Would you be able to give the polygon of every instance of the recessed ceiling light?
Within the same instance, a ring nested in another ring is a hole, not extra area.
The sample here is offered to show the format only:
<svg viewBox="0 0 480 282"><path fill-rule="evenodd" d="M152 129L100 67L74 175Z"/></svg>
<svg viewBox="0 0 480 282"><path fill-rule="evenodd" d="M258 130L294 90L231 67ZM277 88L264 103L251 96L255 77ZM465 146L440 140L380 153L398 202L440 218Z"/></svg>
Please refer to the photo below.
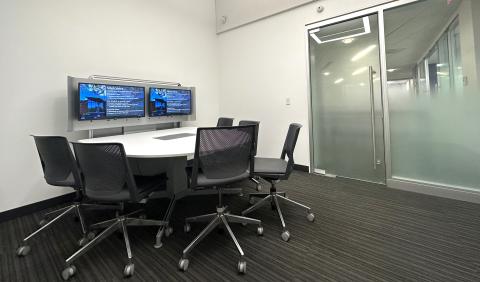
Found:
<svg viewBox="0 0 480 282"><path fill-rule="evenodd" d="M336 84L338 84L344 81L344 79L342 78L340 78L335 81L333 82Z"/></svg>
<svg viewBox="0 0 480 282"><path fill-rule="evenodd" d="M330 72L324 72L323 75L325 76L329 76L330 74Z"/></svg>
<svg viewBox="0 0 480 282"><path fill-rule="evenodd" d="M354 56L352 57L351 61L354 62L364 57L369 53L374 50L377 46L375 45L371 45L366 48L360 51Z"/></svg>
<svg viewBox="0 0 480 282"><path fill-rule="evenodd" d="M398 69L392 68L391 69L387 69L387 72L393 72L397 70Z"/></svg>
<svg viewBox="0 0 480 282"><path fill-rule="evenodd" d="M363 73L368 70L368 67L362 67L356 70L352 73L353 76Z"/></svg>
<svg viewBox="0 0 480 282"><path fill-rule="evenodd" d="M352 38L345 38L347 39L343 39L342 42L345 44L350 44L351 43L356 39Z"/></svg>
<svg viewBox="0 0 480 282"><path fill-rule="evenodd" d="M365 87L365 83L361 82L363 83L358 84L363 87L364 85Z"/></svg>

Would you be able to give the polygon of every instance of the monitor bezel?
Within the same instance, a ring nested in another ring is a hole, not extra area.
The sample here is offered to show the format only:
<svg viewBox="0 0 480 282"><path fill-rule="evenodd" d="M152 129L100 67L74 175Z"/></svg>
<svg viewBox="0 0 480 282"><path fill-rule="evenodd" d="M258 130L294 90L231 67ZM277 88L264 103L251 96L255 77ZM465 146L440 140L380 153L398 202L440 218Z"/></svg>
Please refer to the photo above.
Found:
<svg viewBox="0 0 480 282"><path fill-rule="evenodd" d="M188 116L193 114L192 99L192 92L193 92L191 88L179 87L149 87L148 92L147 106L146 107L148 112L148 116L152 118L158 117L179 116ZM189 113L168 113L168 103L167 106L167 113L163 115L153 115L153 114L150 109L150 105L151 99L150 101L152 89L163 89L182 90L189 91L190 101Z"/></svg>
<svg viewBox="0 0 480 282"><path fill-rule="evenodd" d="M116 120L120 119L137 118L143 118L147 115L145 115L146 105L145 101L146 95L146 87L142 86L126 85L115 84L105 83L83 82L78 82L77 87L77 108L76 106L77 112L77 117L78 121L87 121L108 120ZM131 87L143 89L143 101L144 99L143 107L143 115L116 116L110 117L108 117L106 113L104 118L90 119L81 119L80 110L80 85L82 84L103 85L110 86L127 87Z"/></svg>

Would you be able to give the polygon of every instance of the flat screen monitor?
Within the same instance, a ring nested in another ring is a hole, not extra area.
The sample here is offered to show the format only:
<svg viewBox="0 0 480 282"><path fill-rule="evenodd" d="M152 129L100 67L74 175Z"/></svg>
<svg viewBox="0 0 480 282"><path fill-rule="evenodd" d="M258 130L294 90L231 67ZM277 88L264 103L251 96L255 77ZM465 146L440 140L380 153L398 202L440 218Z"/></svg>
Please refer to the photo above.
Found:
<svg viewBox="0 0 480 282"><path fill-rule="evenodd" d="M149 93L149 116L153 117L157 116L180 115L190 115L192 111L191 106L191 90L187 89L159 88L151 87Z"/></svg>
<svg viewBox="0 0 480 282"><path fill-rule="evenodd" d="M115 119L116 118L143 117L145 116L145 88L143 87L105 84L79 83L78 85L79 99L79 113L78 117L79 121L88 120Z"/></svg>

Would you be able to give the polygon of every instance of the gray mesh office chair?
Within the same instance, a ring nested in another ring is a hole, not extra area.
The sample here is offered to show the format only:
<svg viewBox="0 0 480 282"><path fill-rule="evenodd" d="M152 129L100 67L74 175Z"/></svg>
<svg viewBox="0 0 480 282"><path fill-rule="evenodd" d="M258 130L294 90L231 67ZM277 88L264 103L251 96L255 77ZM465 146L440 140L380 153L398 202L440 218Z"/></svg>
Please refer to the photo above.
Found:
<svg viewBox="0 0 480 282"><path fill-rule="evenodd" d="M125 152L123 145L118 143L72 143L79 167L82 172L84 186L85 196L93 200L105 202L116 203L121 207L115 218L94 224L89 227L92 229L100 229L105 228L101 233L76 252L65 261L67 266L62 273L62 277L67 280L76 273L76 267L71 263L118 229L122 230L128 257L128 262L124 269L124 276L131 276L134 272L134 266L132 253L130 247L130 243L127 231L127 226L167 226L168 222L141 218L135 218L130 216L143 212L139 210L124 215L123 208L125 203L138 203L149 196L152 192L161 188L164 180L164 176L134 176L131 171Z"/></svg>
<svg viewBox="0 0 480 282"><path fill-rule="evenodd" d="M232 126L233 124L233 120L234 120L233 118L221 117L219 117L217 123L217 127L221 127Z"/></svg>
<svg viewBox="0 0 480 282"><path fill-rule="evenodd" d="M23 239L22 244L15 253L19 256L26 256L32 248L26 243L31 239L49 227L54 223L63 218L68 214L74 213L79 219L83 235L78 243L81 247L88 242L87 231L84 219L81 212L81 207L90 206L97 206L95 205L82 202L82 193L81 189L82 185L79 171L68 142L66 138L61 136L33 136L39 156L45 179L47 183L53 186L69 187L75 190L76 194L74 202L67 206L50 212L46 213L43 218L39 223L41 227ZM49 221L47 218L54 215L58 215Z"/></svg>
<svg viewBox="0 0 480 282"><path fill-rule="evenodd" d="M270 193L253 193L249 195L250 199L250 203L254 205L249 208L242 212L242 216L248 214L261 207L270 201L272 208L277 210L283 229L281 236L284 241L288 241L290 237L290 234L286 227L280 206L279 199L303 208L307 211L307 218L310 222L314 222L314 215L309 207L287 198L285 192L277 192L276 187L276 182L283 180L287 180L293 170L294 162L293 154L301 126L302 125L293 123L295 124L290 124L286 139L279 159L273 158L255 158L254 174L270 182L271 184ZM260 201L254 204L253 197L264 197ZM288 156L288 161L284 159Z"/></svg>
<svg viewBox="0 0 480 282"><path fill-rule="evenodd" d="M260 122L258 121L245 120L241 120L239 123L239 126L249 125L253 125L255 126L254 145L253 155L256 156L257 152L258 136L259 130L259 126ZM256 184L256 190L260 192L262 187L258 176L253 176L253 177L249 179Z"/></svg>
<svg viewBox="0 0 480 282"><path fill-rule="evenodd" d="M184 227L185 233L190 231L190 223L195 222L210 222L200 233L184 250L178 265L181 270L186 271L190 262L187 257L191 250L213 230L216 226L221 225L225 227L236 246L240 254L240 259L238 263L237 268L240 273L246 273L246 262L244 259L244 253L228 223L257 224L257 235L263 235L263 228L260 220L253 219L245 217L233 215L227 212L222 200L222 186L242 180L250 177L253 170L253 157L252 153L254 142L254 126L239 126L235 127L197 128L196 145L192 169L186 169L189 176L189 184L191 189L198 189L202 188L213 187L217 189L219 201L215 213L187 218Z"/></svg>

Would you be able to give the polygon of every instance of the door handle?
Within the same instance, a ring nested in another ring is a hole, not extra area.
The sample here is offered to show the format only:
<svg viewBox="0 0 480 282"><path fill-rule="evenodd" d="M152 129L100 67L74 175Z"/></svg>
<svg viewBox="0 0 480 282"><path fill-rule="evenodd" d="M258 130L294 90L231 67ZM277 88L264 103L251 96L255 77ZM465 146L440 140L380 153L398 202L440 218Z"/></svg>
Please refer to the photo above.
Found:
<svg viewBox="0 0 480 282"><path fill-rule="evenodd" d="M377 165L376 158L377 160L376 153L376 142L375 121L375 109L374 90L373 77L376 72L374 71L372 66L369 66L369 74L370 94L370 99L371 117L372 137L373 160L373 168L376 169Z"/></svg>

